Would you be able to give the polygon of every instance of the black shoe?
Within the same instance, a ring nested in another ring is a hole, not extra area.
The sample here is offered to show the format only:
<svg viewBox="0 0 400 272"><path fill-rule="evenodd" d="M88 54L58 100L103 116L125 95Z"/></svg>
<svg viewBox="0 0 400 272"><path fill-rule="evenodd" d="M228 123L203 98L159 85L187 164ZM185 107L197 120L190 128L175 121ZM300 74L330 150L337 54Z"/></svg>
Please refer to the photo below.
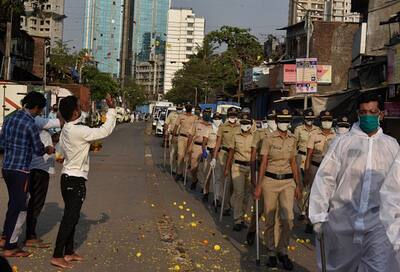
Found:
<svg viewBox="0 0 400 272"><path fill-rule="evenodd" d="M227 209L223 211L223 216L230 216L231 214L231 213L230 209Z"/></svg>
<svg viewBox="0 0 400 272"><path fill-rule="evenodd" d="M221 207L221 201L217 199L216 202L216 204L217 208Z"/></svg>
<svg viewBox="0 0 400 272"><path fill-rule="evenodd" d="M266 264L268 266L266 267L272 268L276 268L278 267L277 262L277 258L274 256L270 256Z"/></svg>
<svg viewBox="0 0 400 272"><path fill-rule="evenodd" d="M178 173L175 177L175 181L178 181L176 182L183 180L183 176L179 174Z"/></svg>
<svg viewBox="0 0 400 272"><path fill-rule="evenodd" d="M289 259L288 255L278 255L278 259L279 261L282 265L285 270L289 270L289 271L293 270L294 266L292 261Z"/></svg>
<svg viewBox="0 0 400 272"><path fill-rule="evenodd" d="M312 224L308 223L307 224L305 228L305 231L304 232L308 234L313 234L313 228Z"/></svg>
<svg viewBox="0 0 400 272"><path fill-rule="evenodd" d="M203 194L203 196L202 201L206 203L208 202L208 198L209 194L207 193L205 194Z"/></svg>
<svg viewBox="0 0 400 272"><path fill-rule="evenodd" d="M194 191L196 190L197 182L192 182L190 188L193 192Z"/></svg>
<svg viewBox="0 0 400 272"><path fill-rule="evenodd" d="M300 214L298 217L298 221L304 221L306 218L307 217L303 214Z"/></svg>
<svg viewBox="0 0 400 272"><path fill-rule="evenodd" d="M242 224L240 223L238 224L234 224L233 228L233 232L234 231L240 232L242 229Z"/></svg>
<svg viewBox="0 0 400 272"><path fill-rule="evenodd" d="M256 236L256 232L248 232L247 234L246 241L247 239L247 243L250 247L251 246L254 244Z"/></svg>

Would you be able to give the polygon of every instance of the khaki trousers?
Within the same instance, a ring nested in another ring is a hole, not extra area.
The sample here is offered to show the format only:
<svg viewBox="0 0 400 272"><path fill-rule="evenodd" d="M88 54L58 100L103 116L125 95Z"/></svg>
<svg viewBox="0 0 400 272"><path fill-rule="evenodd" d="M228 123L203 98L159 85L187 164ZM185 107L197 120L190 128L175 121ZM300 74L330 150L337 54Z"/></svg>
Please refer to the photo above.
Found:
<svg viewBox="0 0 400 272"><path fill-rule="evenodd" d="M193 181L193 182L197 182L198 180L197 174L198 170L198 168L202 153L202 146L194 144L192 147L191 152L190 164Z"/></svg>
<svg viewBox="0 0 400 272"><path fill-rule="evenodd" d="M234 211L233 214L235 224L238 224L244 221L244 214L250 211L252 197L251 196L251 172L249 166L244 166L237 164L233 163L231 171L232 173L232 180L233 188L231 202Z"/></svg>
<svg viewBox="0 0 400 272"><path fill-rule="evenodd" d="M178 175L182 175L183 173L183 168L185 164L184 160L188 150L187 149L187 143L188 139L187 137L179 136L178 135L177 144L178 153L177 166L177 173Z"/></svg>
<svg viewBox="0 0 400 272"><path fill-rule="evenodd" d="M176 171L177 163L177 141L173 141L173 138L171 134L169 137L169 146L170 158L169 156L170 164L171 168Z"/></svg>
<svg viewBox="0 0 400 272"><path fill-rule="evenodd" d="M266 229L264 237L266 243L268 256L276 256L278 253L283 254L287 254L287 249L292 231L294 214L293 212L294 194L296 186L293 179L281 180L276 180L265 176L261 184L264 201L264 208L266 219ZM275 220L277 209L279 213L281 225L281 234L277 246L275 246Z"/></svg>

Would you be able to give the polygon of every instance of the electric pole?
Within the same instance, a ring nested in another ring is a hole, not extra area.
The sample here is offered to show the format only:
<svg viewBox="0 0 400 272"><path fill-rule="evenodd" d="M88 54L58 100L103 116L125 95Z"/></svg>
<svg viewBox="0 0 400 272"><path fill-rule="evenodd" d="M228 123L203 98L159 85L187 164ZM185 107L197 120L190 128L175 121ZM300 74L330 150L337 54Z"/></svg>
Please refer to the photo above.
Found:
<svg viewBox="0 0 400 272"><path fill-rule="evenodd" d="M12 6L10 6L10 7L10 12L9 19L6 24L6 36L4 64L4 79L7 81L11 79L11 75L10 71L11 69L11 51L12 31L13 10Z"/></svg>

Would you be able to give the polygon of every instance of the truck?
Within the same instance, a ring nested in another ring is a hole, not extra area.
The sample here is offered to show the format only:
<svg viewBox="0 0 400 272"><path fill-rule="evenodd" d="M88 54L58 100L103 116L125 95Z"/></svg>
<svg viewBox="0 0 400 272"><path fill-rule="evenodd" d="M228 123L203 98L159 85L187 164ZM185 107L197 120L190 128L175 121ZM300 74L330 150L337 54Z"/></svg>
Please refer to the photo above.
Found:
<svg viewBox="0 0 400 272"><path fill-rule="evenodd" d="M4 81L0 81L0 94L2 106L0 116L0 130L2 126L5 117L22 108L21 101L28 92L28 85L19 84L11 82Z"/></svg>

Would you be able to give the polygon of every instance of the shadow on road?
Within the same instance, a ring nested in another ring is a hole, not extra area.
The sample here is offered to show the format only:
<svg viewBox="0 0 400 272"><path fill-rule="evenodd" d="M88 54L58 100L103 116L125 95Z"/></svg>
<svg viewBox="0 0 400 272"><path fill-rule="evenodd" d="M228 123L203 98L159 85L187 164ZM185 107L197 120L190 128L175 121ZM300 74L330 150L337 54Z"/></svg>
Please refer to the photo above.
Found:
<svg viewBox="0 0 400 272"><path fill-rule="evenodd" d="M56 202L45 203L44 209L39 219L39 229L38 231L40 237L52 231L55 226L60 222L63 215L63 209ZM88 234L92 225L97 225L105 223L110 219L109 215L103 212L100 218L94 220L90 219L83 213L80 214L80 218L77 227L75 235L75 245L78 249L87 239ZM40 224L41 221L47 224Z"/></svg>

